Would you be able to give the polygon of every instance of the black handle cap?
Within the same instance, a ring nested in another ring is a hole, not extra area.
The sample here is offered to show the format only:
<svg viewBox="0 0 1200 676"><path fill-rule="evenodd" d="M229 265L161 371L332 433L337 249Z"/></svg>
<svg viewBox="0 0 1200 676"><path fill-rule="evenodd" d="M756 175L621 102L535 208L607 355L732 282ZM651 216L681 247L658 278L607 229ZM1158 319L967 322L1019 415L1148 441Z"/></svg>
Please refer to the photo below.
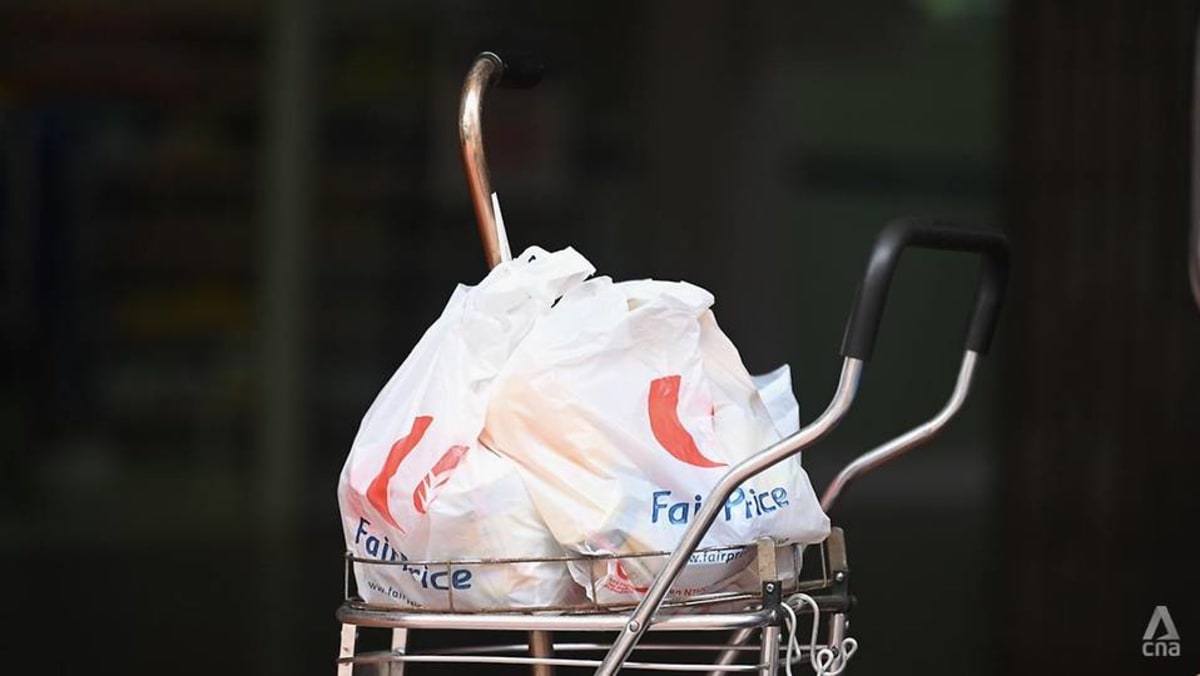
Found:
<svg viewBox="0 0 1200 676"><path fill-rule="evenodd" d="M1003 301L1009 266L1009 247L1006 237L997 231L966 227L937 219L919 218L904 218L888 223L877 238L862 281L859 285L844 337L841 352L843 357L870 360L892 277L903 249L909 246L980 254L982 260L981 277L973 315L969 326L966 347L983 356L989 349Z"/></svg>
<svg viewBox="0 0 1200 676"><path fill-rule="evenodd" d="M501 66L497 86L505 88L532 88L540 82L544 74L545 68L544 64L541 60L526 52L506 50L489 53L497 58Z"/></svg>

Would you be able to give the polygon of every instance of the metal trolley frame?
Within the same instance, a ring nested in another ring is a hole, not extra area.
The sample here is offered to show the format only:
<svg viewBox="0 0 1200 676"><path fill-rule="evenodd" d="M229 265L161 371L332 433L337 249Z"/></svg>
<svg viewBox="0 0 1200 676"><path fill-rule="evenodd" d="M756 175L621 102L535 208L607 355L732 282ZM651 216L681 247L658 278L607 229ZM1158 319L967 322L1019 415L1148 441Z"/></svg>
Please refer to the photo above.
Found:
<svg viewBox="0 0 1200 676"><path fill-rule="evenodd" d="M662 568L637 605L608 605L591 602L544 608L504 608L458 611L450 590L445 608L403 608L364 603L353 590L353 565L407 565L442 571L458 565L499 566L534 561L530 559L469 559L388 563L346 556L345 599L336 614L342 625L338 675L350 676L358 665L400 675L408 664L515 665L529 669L534 676L548 676L560 667L586 668L606 676L622 670L774 674L796 663L809 663L817 674L839 674L846 666L855 644L846 634L854 599L849 590L850 573L843 530L834 527L825 542L807 547L765 539L719 550L754 550L758 587L756 593L726 592L669 600L668 592L691 556L708 551L698 546L727 499L741 483L816 442L838 425L854 400L864 365L871 355L893 272L905 247L923 247L979 254L983 263L976 303L957 380L948 402L933 418L855 459L838 473L822 496L821 505L828 513L849 483L934 437L959 410L968 394L977 359L987 352L1003 298L1008 266L1008 244L1001 234L928 219L902 219L887 224L877 239L853 304L842 347L843 364L837 388L825 412L801 430L735 465L717 482L673 552L535 560L554 561L661 557ZM541 67L533 61L484 52L476 58L464 81L460 110L462 155L487 262L493 267L509 256L497 219L482 140L483 95L493 86L530 87L540 79ZM410 633L417 630L494 631L526 632L527 642L421 651L409 649ZM362 629L385 629L391 632L390 648L371 652L355 651ZM797 642L799 615L809 621L811 641ZM710 636L696 632L719 632L722 638L701 643L679 640L683 637ZM555 640L556 634L582 634L587 640Z"/></svg>

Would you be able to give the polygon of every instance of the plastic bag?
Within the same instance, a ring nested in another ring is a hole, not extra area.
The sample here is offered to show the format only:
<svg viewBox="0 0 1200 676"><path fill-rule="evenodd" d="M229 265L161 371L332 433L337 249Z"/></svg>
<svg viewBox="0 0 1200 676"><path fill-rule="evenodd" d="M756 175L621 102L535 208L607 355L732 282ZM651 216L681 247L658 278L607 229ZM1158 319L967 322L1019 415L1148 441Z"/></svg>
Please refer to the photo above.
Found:
<svg viewBox="0 0 1200 676"><path fill-rule="evenodd" d="M541 606L563 603L579 593L561 562L490 565L420 566L406 561L480 558L561 556L563 551L545 525L525 489L514 463L478 444L493 380L516 346L563 292L587 278L595 269L571 248L553 253L532 247L517 259L499 265L476 287L458 286L440 318L427 331L366 412L340 476L338 494L347 549L356 556L391 563L387 565L354 565L359 594L368 602L402 606L450 608L463 610L503 606Z"/></svg>
<svg viewBox="0 0 1200 676"><path fill-rule="evenodd" d="M639 281L616 284L604 276L571 288L522 340L493 384L482 441L518 463L527 489L555 539L571 552L582 554L624 554L671 550L700 508L702 500L730 466L792 433L788 397L774 392L778 427L733 345L719 328L710 309L714 298L704 289L682 282ZM702 547L744 544L763 534L798 542L818 542L826 536L830 527L798 458L782 462L737 488L702 542ZM635 601L653 580L662 560L652 557L571 563L571 574L597 602ZM753 548L694 555L672 591L674 598L728 588L753 558Z"/></svg>

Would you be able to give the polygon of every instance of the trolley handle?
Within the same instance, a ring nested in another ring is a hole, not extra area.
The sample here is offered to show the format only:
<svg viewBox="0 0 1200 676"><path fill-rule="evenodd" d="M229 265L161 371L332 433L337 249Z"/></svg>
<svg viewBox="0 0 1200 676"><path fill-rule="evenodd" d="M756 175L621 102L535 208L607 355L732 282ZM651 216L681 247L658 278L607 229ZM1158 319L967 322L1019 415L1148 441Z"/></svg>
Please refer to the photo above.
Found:
<svg viewBox="0 0 1200 676"><path fill-rule="evenodd" d="M979 253L984 256L983 278L968 339L967 364L973 365L975 352L986 353L1001 303L1008 265L1008 241L997 232L965 229L938 220L909 218L893 221L885 226L876 242L863 280L858 289L842 346L843 366L835 394L824 412L797 432L734 465L713 487L699 512L690 523L596 671L596 676L612 676L618 671L648 628L667 593L733 491L745 480L802 451L830 432L843 418L854 400L865 361L869 360L893 271L904 248L914 246ZM860 464L852 469L856 474L871 468ZM896 449L885 449L886 457L894 457ZM910 441L904 441L903 448L911 447Z"/></svg>
<svg viewBox="0 0 1200 676"><path fill-rule="evenodd" d="M1003 300L1009 265L1009 246L1006 236L996 231L962 227L943 220L924 218L905 218L889 222L877 238L863 279L858 288L840 352L845 357L867 361L871 358L892 277L904 249L909 246L980 254L983 259L981 277L973 315L969 325L966 344L968 350L985 355L989 349Z"/></svg>
<svg viewBox="0 0 1200 676"><path fill-rule="evenodd" d="M501 243L506 237L500 232L492 201L492 192L483 140L482 116L484 95L494 86L509 88L531 88L540 81L543 71L541 62L525 54L517 52L505 52L503 56L491 51L485 51L476 56L465 78L460 101L459 128L462 157L468 185L487 264L492 269L508 257L508 251Z"/></svg>

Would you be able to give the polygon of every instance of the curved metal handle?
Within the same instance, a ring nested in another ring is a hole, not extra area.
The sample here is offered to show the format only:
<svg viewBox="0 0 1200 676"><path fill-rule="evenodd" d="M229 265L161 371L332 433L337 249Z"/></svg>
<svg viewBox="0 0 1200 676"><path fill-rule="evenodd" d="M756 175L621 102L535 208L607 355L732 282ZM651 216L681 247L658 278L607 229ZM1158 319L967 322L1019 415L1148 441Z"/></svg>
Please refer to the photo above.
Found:
<svg viewBox="0 0 1200 676"><path fill-rule="evenodd" d="M989 348L1002 303L1008 270L1008 244L1004 236L994 232L966 229L940 221L921 219L904 219L888 224L877 239L846 335L842 352L870 357L892 274L902 251L907 245L970 252L982 254L985 262L978 297L967 340L968 348L964 356L953 392L944 407L931 419L901 435L863 454L844 467L829 484L821 500L823 510L829 512L840 495L853 480L890 462L916 447L933 439L960 409L967 396L977 359Z"/></svg>
<svg viewBox="0 0 1200 676"><path fill-rule="evenodd" d="M829 484L821 499L821 507L828 514L841 494L852 481L896 459L905 453L933 439L960 409L967 396L978 356L976 352L968 349L964 356L953 392L945 405L933 418L903 434L861 455L842 469Z"/></svg>
<svg viewBox="0 0 1200 676"><path fill-rule="evenodd" d="M1002 303L1008 275L1009 251L1007 239L999 232L966 228L935 219L908 218L893 221L886 225L875 242L863 280L858 289L842 345L842 356L868 361L871 356L894 270L904 249L909 246L976 253L983 257L983 268L976 302L967 337L967 348L981 354L987 354Z"/></svg>
<svg viewBox="0 0 1200 676"><path fill-rule="evenodd" d="M596 671L596 676L611 676L620 668L645 632L688 559L699 544L729 497L742 482L785 459L793 456L831 431L846 414L856 394L862 367L872 350L892 274L903 248L910 245L984 253L985 261L983 280L969 337L967 380L974 363L974 354L986 352L996 321L1007 276L1008 253L1007 242L1001 234L987 231L964 230L939 221L906 219L887 224L877 240L864 279L855 298L843 345L843 367L837 390L826 410L814 422L787 438L735 465L720 479L703 502L700 512L690 524ZM950 415L962 404L952 399Z"/></svg>
<svg viewBox="0 0 1200 676"><path fill-rule="evenodd" d="M530 58L518 56L505 59L493 52L487 51L477 56L465 78L460 102L459 127L462 156L470 193L477 219L479 231L489 269L498 265L504 258L491 197L492 193L483 142L482 115L484 94L494 85L517 88L532 87L541 79L542 66Z"/></svg>

